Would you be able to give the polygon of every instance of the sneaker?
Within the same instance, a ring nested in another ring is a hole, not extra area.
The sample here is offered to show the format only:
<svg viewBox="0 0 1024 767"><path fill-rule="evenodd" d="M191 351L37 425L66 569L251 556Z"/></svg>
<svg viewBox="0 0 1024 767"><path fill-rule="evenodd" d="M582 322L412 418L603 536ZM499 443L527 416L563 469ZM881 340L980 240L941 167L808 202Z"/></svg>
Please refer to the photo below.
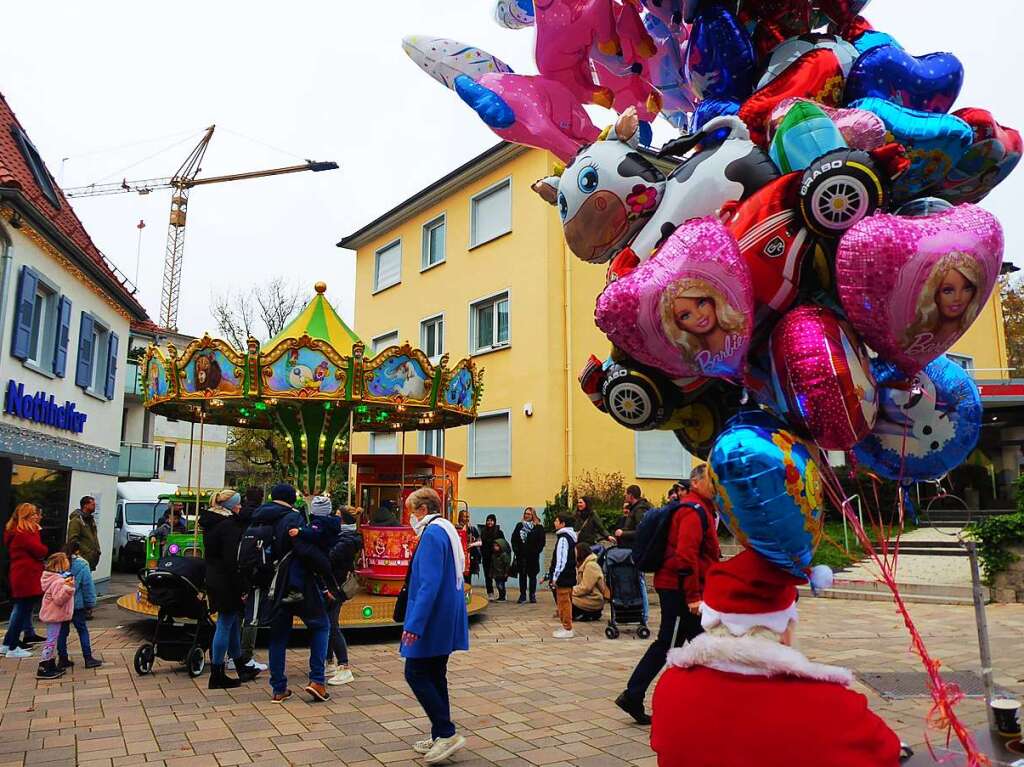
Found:
<svg viewBox="0 0 1024 767"><path fill-rule="evenodd" d="M64 675L65 671L57 666L55 660L42 661L38 666L36 674L36 679L55 679Z"/></svg>
<svg viewBox="0 0 1024 767"><path fill-rule="evenodd" d="M312 682L303 689L310 695L314 702L325 702L330 700L330 695L323 684Z"/></svg>
<svg viewBox="0 0 1024 767"><path fill-rule="evenodd" d="M458 734L448 738L439 738L435 740L432 747L425 756L425 763L430 764L441 763L449 758L466 744L466 738Z"/></svg>
<svg viewBox="0 0 1024 767"><path fill-rule="evenodd" d="M250 659L246 665L258 671L263 672L267 671L269 665L262 663L258 662L254 659Z"/></svg>
<svg viewBox="0 0 1024 767"><path fill-rule="evenodd" d="M495 600L493 601L500 602L507 602L506 597L502 596L500 596Z"/></svg>
<svg viewBox="0 0 1024 767"><path fill-rule="evenodd" d="M522 604L527 602L527 600L525 596L520 596L517 601L517 604Z"/></svg>
<svg viewBox="0 0 1024 767"><path fill-rule="evenodd" d="M531 596L528 601L529 601L530 604L536 604L537 602L537 600L535 596Z"/></svg>
<svg viewBox="0 0 1024 767"><path fill-rule="evenodd" d="M30 645L45 642L45 637L39 635L33 632L33 633L23 636L22 643Z"/></svg>
<svg viewBox="0 0 1024 767"><path fill-rule="evenodd" d="M434 744L434 740L431 738L426 739L415 742L412 747L418 754L425 755L429 753Z"/></svg>
<svg viewBox="0 0 1024 767"><path fill-rule="evenodd" d="M632 717L637 724L646 725L651 725L651 717L645 711L642 701L638 702L629 696L627 692L623 691L614 701L617 706Z"/></svg>
<svg viewBox="0 0 1024 767"><path fill-rule="evenodd" d="M336 662L332 662L325 665L325 676L329 677L334 675L338 672L339 668Z"/></svg>
<svg viewBox="0 0 1024 767"><path fill-rule="evenodd" d="M293 696L291 689L287 689L280 693L274 693L271 700L272 703L279 704L283 703Z"/></svg>
<svg viewBox="0 0 1024 767"><path fill-rule="evenodd" d="M32 657L33 653L28 650L20 648L14 648L16 649L11 649L6 653L6 657L11 658L20 659Z"/></svg>
<svg viewBox="0 0 1024 767"><path fill-rule="evenodd" d="M6 645L0 645L0 656L5 656L10 650L10 648Z"/></svg>
<svg viewBox="0 0 1024 767"><path fill-rule="evenodd" d="M84 664L85 669L93 669L101 667L103 663L102 659L97 658L94 656L85 659Z"/></svg>
<svg viewBox="0 0 1024 767"><path fill-rule="evenodd" d="M339 686L354 681L354 676L351 670L342 667L337 669L335 673L327 680L327 684L333 686Z"/></svg>
<svg viewBox="0 0 1024 767"><path fill-rule="evenodd" d="M560 628L553 632L552 637L558 639L570 639L575 636L574 631L571 629Z"/></svg>

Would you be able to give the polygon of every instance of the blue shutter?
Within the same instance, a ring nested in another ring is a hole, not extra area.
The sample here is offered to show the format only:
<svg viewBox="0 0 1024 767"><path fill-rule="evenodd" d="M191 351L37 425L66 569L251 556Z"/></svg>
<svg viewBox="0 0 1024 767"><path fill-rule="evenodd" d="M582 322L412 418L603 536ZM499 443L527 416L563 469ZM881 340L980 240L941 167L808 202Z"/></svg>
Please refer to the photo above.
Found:
<svg viewBox="0 0 1024 767"><path fill-rule="evenodd" d="M110 400L114 399L117 365L117 360L119 345L119 339L116 333L110 332L108 336L106 379L104 393L106 399Z"/></svg>
<svg viewBox="0 0 1024 767"><path fill-rule="evenodd" d="M55 345L52 368L52 372L57 376L63 378L66 372L66 368L71 316L71 301L65 296L61 296L58 307Z"/></svg>
<svg viewBox="0 0 1024 767"><path fill-rule="evenodd" d="M83 311L81 318L75 381L76 385L84 389L89 389L92 383L93 373L94 322L92 316Z"/></svg>
<svg viewBox="0 0 1024 767"><path fill-rule="evenodd" d="M34 271L27 266L22 266L20 274L16 301L11 351L12 356L22 360L28 359L38 278Z"/></svg>

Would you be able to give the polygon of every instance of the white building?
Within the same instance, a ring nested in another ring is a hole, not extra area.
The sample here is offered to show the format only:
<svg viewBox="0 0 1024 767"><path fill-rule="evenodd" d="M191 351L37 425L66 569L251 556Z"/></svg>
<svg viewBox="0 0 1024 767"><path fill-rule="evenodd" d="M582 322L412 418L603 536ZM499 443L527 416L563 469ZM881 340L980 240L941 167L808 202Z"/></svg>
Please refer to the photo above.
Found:
<svg viewBox="0 0 1024 767"><path fill-rule="evenodd" d="M0 381L5 401L0 418L0 527L18 503L29 501L43 509L43 539L53 550L64 543L68 516L83 495L97 500L97 518L103 554L95 575L98 581L109 577L116 491L121 453L121 426L130 322L146 321L146 312L134 296L135 288L109 263L93 243L4 98L0 94ZM0 549L0 603L8 599L6 552Z"/></svg>

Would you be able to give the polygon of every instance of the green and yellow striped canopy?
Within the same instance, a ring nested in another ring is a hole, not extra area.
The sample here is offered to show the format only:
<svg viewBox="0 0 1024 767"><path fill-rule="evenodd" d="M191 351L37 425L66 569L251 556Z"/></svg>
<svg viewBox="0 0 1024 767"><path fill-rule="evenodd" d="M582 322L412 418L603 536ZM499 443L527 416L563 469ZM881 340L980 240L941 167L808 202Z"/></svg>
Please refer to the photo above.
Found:
<svg viewBox="0 0 1024 767"><path fill-rule="evenodd" d="M351 356L354 343L360 342L359 338L338 315L325 297L326 284L319 281L315 286L316 295L297 317L291 322L276 336L262 346L262 351L266 352L272 349L283 340L289 338L298 338L304 335L327 342L339 353L345 356Z"/></svg>

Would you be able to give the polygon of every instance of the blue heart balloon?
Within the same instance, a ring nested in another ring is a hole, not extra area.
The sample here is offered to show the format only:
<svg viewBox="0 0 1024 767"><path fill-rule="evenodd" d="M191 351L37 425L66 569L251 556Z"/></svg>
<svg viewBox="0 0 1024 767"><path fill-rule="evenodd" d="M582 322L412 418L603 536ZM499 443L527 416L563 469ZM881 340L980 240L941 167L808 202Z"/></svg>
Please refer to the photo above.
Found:
<svg viewBox="0 0 1024 767"><path fill-rule="evenodd" d="M874 97L881 98L909 108L936 113L947 113L956 100L963 83L964 71L961 63L952 53L935 53L914 57L894 45L883 45L872 48L858 57L849 73L845 88L845 101Z"/></svg>
<svg viewBox="0 0 1024 767"><path fill-rule="evenodd" d="M878 414L872 433L855 446L854 453L863 465L886 478L913 481L936 479L963 463L975 448L980 434L982 409L979 390L969 374L946 356L939 356L917 375L917 382L907 380L894 364L877 359L872 362L872 370L879 385L880 399Z"/></svg>
<svg viewBox="0 0 1024 767"><path fill-rule="evenodd" d="M973 130L965 121L953 115L932 113L911 109L881 98L872 97L857 100L848 104L849 108L865 109L879 116L895 140L906 148L911 165L892 185L892 196L898 202L918 197L942 182L973 142Z"/></svg>
<svg viewBox="0 0 1024 767"><path fill-rule="evenodd" d="M705 124L715 117L738 114L741 105L739 101L724 99L705 99L698 104L690 119L689 132L694 133L699 132ZM702 140L702 146L706 148L720 144L729 134L729 129L720 129Z"/></svg>
<svg viewBox="0 0 1024 767"><path fill-rule="evenodd" d="M717 98L743 101L752 94L755 79L756 57L751 37L728 9L716 4L707 4L701 7L691 28L684 70L685 78L696 95L702 99Z"/></svg>
<svg viewBox="0 0 1024 767"><path fill-rule="evenodd" d="M741 545L753 549L779 567L799 577L806 577L815 550L821 538L824 515L821 496L822 488L817 468L808 445L789 432L783 423L764 411L753 410L743 412L730 420L714 445L709 460L723 522Z"/></svg>

